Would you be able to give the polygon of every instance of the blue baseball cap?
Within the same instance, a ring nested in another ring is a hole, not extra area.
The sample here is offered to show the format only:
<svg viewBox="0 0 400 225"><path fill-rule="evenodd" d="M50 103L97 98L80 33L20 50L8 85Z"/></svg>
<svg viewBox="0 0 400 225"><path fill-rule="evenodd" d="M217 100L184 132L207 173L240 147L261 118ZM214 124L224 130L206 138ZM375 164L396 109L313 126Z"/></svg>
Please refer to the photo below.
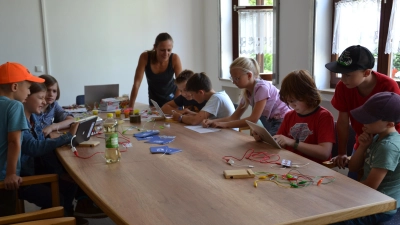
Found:
<svg viewBox="0 0 400 225"><path fill-rule="evenodd" d="M381 92L376 94L371 97L361 106L357 108L350 111L350 112L354 119L363 124L370 124L375 122L379 120L398 123L400 122L400 95L392 92Z"/></svg>

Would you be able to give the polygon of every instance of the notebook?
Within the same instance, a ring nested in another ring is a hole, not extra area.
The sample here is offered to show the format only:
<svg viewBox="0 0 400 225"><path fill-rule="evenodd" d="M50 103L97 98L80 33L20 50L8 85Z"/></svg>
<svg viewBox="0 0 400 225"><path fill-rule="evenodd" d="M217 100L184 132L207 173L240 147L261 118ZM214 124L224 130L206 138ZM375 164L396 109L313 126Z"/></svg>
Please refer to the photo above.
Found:
<svg viewBox="0 0 400 225"><path fill-rule="evenodd" d="M254 130L260 137L263 141L271 145L276 148L281 149L282 149L280 145L276 142L269 132L264 128L266 127L261 126L250 121L246 120L246 122L252 130Z"/></svg>
<svg viewBox="0 0 400 225"><path fill-rule="evenodd" d="M95 125L97 120L97 116L91 116L84 119L78 121L76 121L80 123L77 129L76 136L73 140L73 146L76 146L85 141L89 140L92 133L92 131Z"/></svg>
<svg viewBox="0 0 400 225"><path fill-rule="evenodd" d="M107 98L118 97L119 95L119 84L108 84L106 85L88 85L84 86L85 104L93 108L95 101L97 105L98 106L101 100L102 99Z"/></svg>

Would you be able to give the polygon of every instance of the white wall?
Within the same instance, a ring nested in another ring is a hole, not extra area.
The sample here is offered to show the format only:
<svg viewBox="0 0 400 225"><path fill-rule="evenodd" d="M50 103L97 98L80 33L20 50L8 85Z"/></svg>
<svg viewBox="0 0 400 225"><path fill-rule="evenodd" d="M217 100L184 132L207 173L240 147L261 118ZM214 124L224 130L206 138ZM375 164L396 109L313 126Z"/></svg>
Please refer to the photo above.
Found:
<svg viewBox="0 0 400 225"><path fill-rule="evenodd" d="M279 84L281 84L284 76L294 70L303 69L311 70L312 65L309 59L312 56L309 51L311 47L309 39L313 37L309 35L310 29L313 25L312 21L310 21L310 13L312 13L312 5L310 0L281 0L280 9L279 45Z"/></svg>
<svg viewBox="0 0 400 225"><path fill-rule="evenodd" d="M178 53L181 59L183 67L199 71L204 68L204 7L202 1L164 0L145 1L139 0L120 0L116 1L106 0L41 0L0 0L0 29L9 31L5 36L2 31L0 46L0 62L11 61L18 61L25 65L32 71L35 65L45 65L45 54L44 37L47 38L49 57L48 73L56 77L59 82L62 93L60 101L62 105L75 103L75 95L83 94L85 85L115 83L120 83L120 94L130 94L135 70L139 56L143 51L151 49L156 36L162 32L169 32L174 39L174 52ZM147 103L147 83L144 78L139 92L138 101ZM46 27L47 32L44 36L41 24L41 3L43 4Z"/></svg>
<svg viewBox="0 0 400 225"><path fill-rule="evenodd" d="M197 72L205 71L210 77L215 90L227 89L235 102L236 87L229 81L219 79L220 68L219 49L219 16L217 0L155 0L151 1L135 0L67 0L0 0L0 31L7 31L0 34L0 64L9 61L17 61L23 63L33 72L35 65L46 65L44 41L47 40L49 73L58 79L62 93L60 101L61 105L71 104L75 102L75 96L83 93L84 85L115 83L120 83L120 94L130 94L134 73L140 53L151 48L158 33L169 32L174 39L174 52L179 54L184 69L191 69ZM281 0L280 15L279 70L280 83L285 75L295 69L312 69L311 56L309 49L313 47L310 34L313 24L309 19L312 12L312 0ZM139 92L138 102L147 103L147 83L144 78ZM320 56L329 57L329 52L317 46ZM324 64L314 67L315 71L324 71ZM43 30L41 17L45 18L45 34ZM229 54L224 54L224 61L230 61ZM330 30L331 23L324 25ZM231 8L230 4L220 6ZM230 34L223 33L230 39ZM330 100L329 94L326 100Z"/></svg>
<svg viewBox="0 0 400 225"><path fill-rule="evenodd" d="M38 75L42 74L34 71L34 65L44 65L45 63L43 38L42 33L43 28L42 25L39 0L32 0L28 1L20 0L0 0L0 65L8 61L14 61L19 62L27 66L31 73Z"/></svg>

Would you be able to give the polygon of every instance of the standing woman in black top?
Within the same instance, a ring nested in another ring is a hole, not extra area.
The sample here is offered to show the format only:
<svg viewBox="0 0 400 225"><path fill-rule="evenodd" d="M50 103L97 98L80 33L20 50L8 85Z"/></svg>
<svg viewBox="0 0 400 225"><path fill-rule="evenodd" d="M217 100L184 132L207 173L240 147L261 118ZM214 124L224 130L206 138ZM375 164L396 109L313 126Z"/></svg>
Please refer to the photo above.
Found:
<svg viewBox="0 0 400 225"><path fill-rule="evenodd" d="M160 33L156 38L155 43L152 50L144 52L140 55L139 61L135 73L134 82L131 93L129 106L134 107L140 85L142 81L145 72L148 85L149 106L153 104L149 100L152 99L158 103L160 107L177 96L179 92L174 82L174 74L177 75L181 72L182 68L180 59L178 55L171 53L173 46L173 38L167 33Z"/></svg>

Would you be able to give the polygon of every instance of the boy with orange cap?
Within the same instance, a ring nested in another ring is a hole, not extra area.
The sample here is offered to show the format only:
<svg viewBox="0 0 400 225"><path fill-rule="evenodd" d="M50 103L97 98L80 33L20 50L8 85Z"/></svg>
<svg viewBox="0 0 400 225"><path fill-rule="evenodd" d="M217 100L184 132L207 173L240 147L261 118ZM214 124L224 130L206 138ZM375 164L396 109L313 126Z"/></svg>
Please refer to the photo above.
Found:
<svg viewBox="0 0 400 225"><path fill-rule="evenodd" d="M21 144L22 138L21 131L29 128L25 118L24 109L22 104L30 93L29 88L32 82L44 83L44 79L39 78L30 74L29 70L19 63L7 62L7 63L0 65L0 107L3 111L0 115L0 139L0 181L4 181L5 189L0 190L0 216L5 216L15 214L15 193L23 179L19 176L21 167L20 162Z"/></svg>

